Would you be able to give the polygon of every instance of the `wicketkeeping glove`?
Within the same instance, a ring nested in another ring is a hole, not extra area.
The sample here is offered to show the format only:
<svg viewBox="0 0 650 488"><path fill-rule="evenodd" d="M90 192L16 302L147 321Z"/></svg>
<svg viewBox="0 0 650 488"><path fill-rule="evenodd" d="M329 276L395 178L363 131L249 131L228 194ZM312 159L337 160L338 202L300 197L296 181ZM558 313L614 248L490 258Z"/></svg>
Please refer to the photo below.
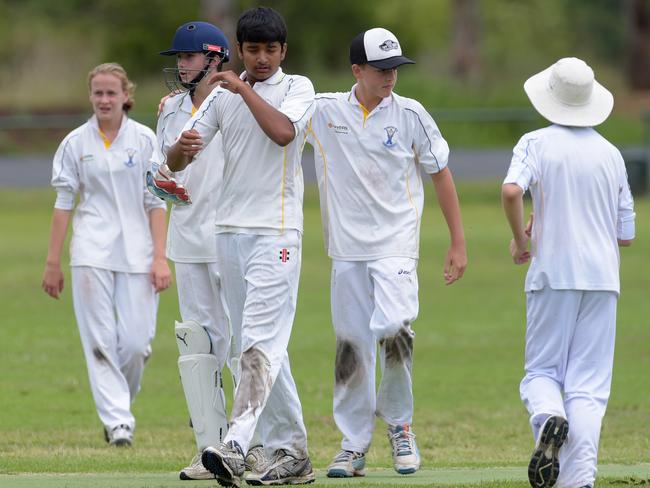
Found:
<svg viewBox="0 0 650 488"><path fill-rule="evenodd" d="M172 173L169 169L166 164L162 164L158 169L154 175L150 170L146 174L146 184L149 191L156 196L164 200L180 206L189 205L192 203L186 189L171 176Z"/></svg>

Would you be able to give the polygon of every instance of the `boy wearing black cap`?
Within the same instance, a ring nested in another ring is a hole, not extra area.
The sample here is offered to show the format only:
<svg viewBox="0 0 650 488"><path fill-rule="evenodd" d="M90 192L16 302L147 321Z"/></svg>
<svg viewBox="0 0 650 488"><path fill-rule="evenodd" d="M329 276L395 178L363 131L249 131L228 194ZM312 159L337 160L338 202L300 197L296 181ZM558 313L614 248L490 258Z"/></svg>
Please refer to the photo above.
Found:
<svg viewBox="0 0 650 488"><path fill-rule="evenodd" d="M411 374L414 331L411 326L418 313L417 265L423 198L422 169L430 174L450 233L451 243L444 263L444 281L450 285L462 276L467 260L459 204L451 173L447 166L449 148L432 118L418 102L393 93L399 65L414 63L404 56L397 38L386 29L374 28L355 36L350 47L350 60L356 83L349 92L319 94L308 138L314 147L327 251L332 260L331 296L332 318L337 340L334 397L334 418L343 435L341 449L328 468L328 477L364 476L365 455L370 445L376 415L386 421L393 454L394 469L401 474L415 473L421 464L412 428L413 402ZM376 345L379 345L382 376L379 392L375 392Z"/></svg>

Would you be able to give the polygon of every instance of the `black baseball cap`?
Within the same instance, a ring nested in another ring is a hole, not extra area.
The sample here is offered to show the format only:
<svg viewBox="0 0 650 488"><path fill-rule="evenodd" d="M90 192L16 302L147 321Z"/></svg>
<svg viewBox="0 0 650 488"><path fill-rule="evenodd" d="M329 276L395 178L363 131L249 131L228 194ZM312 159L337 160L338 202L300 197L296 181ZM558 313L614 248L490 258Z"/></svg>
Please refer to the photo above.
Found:
<svg viewBox="0 0 650 488"><path fill-rule="evenodd" d="M357 35L352 41L350 47L350 63L359 65L368 64L379 69L392 69L404 64L416 64L412 60L402 55L402 49L395 35L386 29L382 28L373 28Z"/></svg>

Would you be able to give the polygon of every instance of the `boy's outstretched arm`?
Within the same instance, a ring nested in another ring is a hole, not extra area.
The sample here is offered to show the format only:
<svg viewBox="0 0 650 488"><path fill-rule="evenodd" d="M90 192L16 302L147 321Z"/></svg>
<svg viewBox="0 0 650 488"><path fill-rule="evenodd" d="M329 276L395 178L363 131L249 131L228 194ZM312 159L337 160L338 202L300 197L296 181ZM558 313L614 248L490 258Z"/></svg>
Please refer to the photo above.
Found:
<svg viewBox="0 0 650 488"><path fill-rule="evenodd" d="M447 285L452 284L463 276L467 263L467 257L464 232L462 222L459 202L451 172L446 166L440 172L432 174L431 177L435 188L438 201L449 230L451 243L445 260L444 271L444 278Z"/></svg>
<svg viewBox="0 0 650 488"><path fill-rule="evenodd" d="M502 186L502 203L506 217L512 231L513 238L510 244L510 252L515 264L523 264L530 260L530 252L528 249L529 235L526 231L524 220L523 189L514 183L507 183Z"/></svg>

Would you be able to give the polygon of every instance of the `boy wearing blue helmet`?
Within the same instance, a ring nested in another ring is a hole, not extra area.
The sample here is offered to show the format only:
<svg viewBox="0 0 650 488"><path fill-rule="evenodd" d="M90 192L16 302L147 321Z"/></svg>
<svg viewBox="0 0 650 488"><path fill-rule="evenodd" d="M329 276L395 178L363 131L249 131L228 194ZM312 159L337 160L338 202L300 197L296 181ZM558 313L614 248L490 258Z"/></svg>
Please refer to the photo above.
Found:
<svg viewBox="0 0 650 488"><path fill-rule="evenodd" d="M237 375L236 359L239 355L239 334L231 332L229 316L222 297L221 278L217 257L215 237L216 197L220 190L224 162L221 137L216 137L190 167L176 174L174 179L164 180L170 174L166 167L164 154L174 142L180 131L213 88L207 85L207 75L221 69L223 63L229 61L229 44L222 31L210 23L194 21L182 25L176 31L171 48L159 54L176 57L176 68L164 69L167 85L177 96L167 98L158 119L157 130L158 145L154 158L156 180L149 179L150 187L155 194L165 184L177 184L179 188L185 188L193 195L193 202L180 198L172 208L169 224L167 255L175 264L179 304L182 321L176 323L175 329L180 355L178 363L183 387L199 452L189 465L179 473L182 480L214 479L214 475L204 468L201 462L201 453L207 446L218 444L226 434L227 424L224 395L221 376L225 363ZM259 460L261 455L253 453L251 460Z"/></svg>

